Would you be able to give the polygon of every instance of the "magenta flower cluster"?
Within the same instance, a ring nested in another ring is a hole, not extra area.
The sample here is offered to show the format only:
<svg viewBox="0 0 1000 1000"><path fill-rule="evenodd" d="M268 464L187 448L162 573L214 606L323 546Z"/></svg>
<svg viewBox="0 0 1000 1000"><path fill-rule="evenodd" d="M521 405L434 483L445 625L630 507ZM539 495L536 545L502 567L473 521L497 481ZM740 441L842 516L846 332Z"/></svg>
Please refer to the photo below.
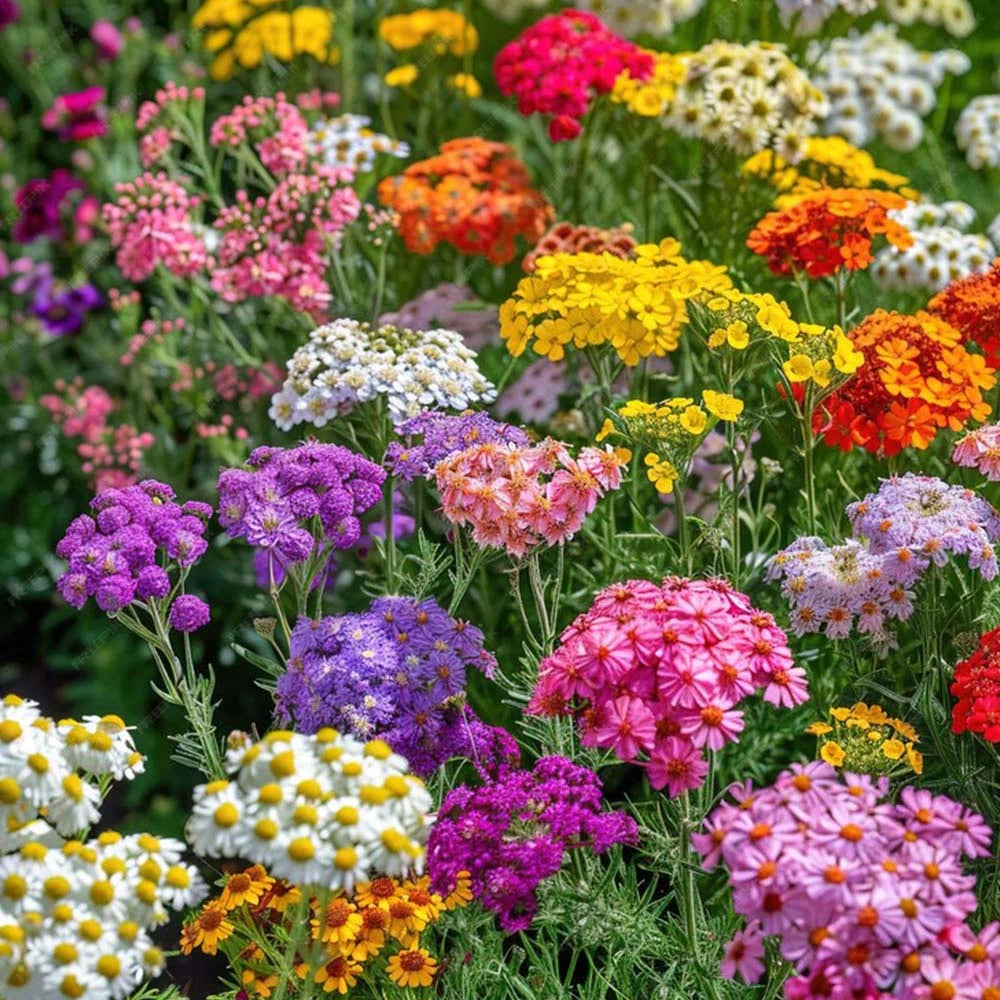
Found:
<svg viewBox="0 0 1000 1000"><path fill-rule="evenodd" d="M446 895L455 888L463 871L469 873L473 895L483 906L496 914L503 930L512 932L529 927L538 908L537 889L541 882L559 872L567 851L586 848L600 854L615 844L635 844L639 835L635 821L624 812L602 812L601 781L595 773L561 756L541 758L531 770L504 768L480 787L459 786L445 795L427 845L427 863L433 890Z"/></svg>
<svg viewBox="0 0 1000 1000"><path fill-rule="evenodd" d="M771 615L753 608L748 598L723 580L702 581L668 577L660 585L644 580L631 580L603 589L591 607L563 632L560 646L541 662L539 678L528 712L544 715L574 715L579 721L583 744L610 749L624 762L644 762L651 785L674 796L701 785L709 767L704 753L737 740L745 725L739 702L761 689L765 700L779 706L793 706L807 700L806 672L795 666L784 634Z"/></svg>
<svg viewBox="0 0 1000 1000"><path fill-rule="evenodd" d="M736 802L721 804L692 839L707 869L722 863L728 872L736 911L750 923L728 946L723 972L755 983L764 972L762 937L773 936L783 959L794 966L796 974L785 983L785 996L793 1000L866 998L870 1000L931 1000L988 996L982 990L998 981L997 927L987 928L979 941L965 923L976 909L975 878L963 873L963 859L990 856L991 832L982 817L946 797L908 787L892 802L887 779L839 772L823 762L815 762L785 770L772 786L757 790L748 785L731 788Z"/></svg>

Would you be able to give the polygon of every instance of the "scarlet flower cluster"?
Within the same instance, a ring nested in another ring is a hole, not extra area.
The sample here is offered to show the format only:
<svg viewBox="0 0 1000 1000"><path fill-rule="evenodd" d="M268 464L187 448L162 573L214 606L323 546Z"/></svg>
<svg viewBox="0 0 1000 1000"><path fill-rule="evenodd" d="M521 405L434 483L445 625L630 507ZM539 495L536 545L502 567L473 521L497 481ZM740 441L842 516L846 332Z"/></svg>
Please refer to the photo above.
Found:
<svg viewBox="0 0 1000 1000"><path fill-rule="evenodd" d="M475 137L451 140L441 145L439 154L409 165L402 174L382 180L377 191L382 202L400 214L398 227L408 251L428 255L440 242L452 243L461 253L486 257L491 263L504 264L515 258L515 238L520 236L533 243L542 235L554 212L544 195L533 188L526 168L509 146Z"/></svg>
<svg viewBox="0 0 1000 1000"><path fill-rule="evenodd" d="M928 305L929 311L940 317L956 328L968 339L978 344L982 349L989 364L994 367L1000 367L1000 261L996 261L989 271L964 278L953 283L935 296Z"/></svg>
<svg viewBox="0 0 1000 1000"><path fill-rule="evenodd" d="M556 545L572 538L602 496L620 485L627 454L610 448L585 447L574 459L565 444L549 437L532 446L494 443L483 444L454 453L436 465L435 475L445 517L456 526L471 525L474 542L483 546L502 548L518 558L538 544Z"/></svg>
<svg viewBox="0 0 1000 1000"><path fill-rule="evenodd" d="M744 727L743 712L735 706L758 689L769 703L790 707L807 700L806 672L794 665L785 635L770 614L753 609L747 596L734 590L726 580L699 581L668 576L660 585L644 580L629 580L600 591L591 607L562 633L560 648L541 662L539 680L527 711L541 715L574 715L579 720L583 745L609 748L622 760L636 764L642 756L652 787L667 788L672 797L701 785L709 768L704 752L737 740Z"/></svg>
<svg viewBox="0 0 1000 1000"><path fill-rule="evenodd" d="M1000 628L996 628L980 636L978 647L972 655L956 665L950 691L958 699L952 709L952 732L959 734L966 732L978 733L992 743L1000 742Z"/></svg>
<svg viewBox="0 0 1000 1000"><path fill-rule="evenodd" d="M536 262L540 257L559 253L574 254L580 253L607 254L623 259L633 258L637 243L632 234L632 227L630 223L607 229L561 221L552 225L522 261L522 269L529 274L535 270Z"/></svg>
<svg viewBox="0 0 1000 1000"><path fill-rule="evenodd" d="M582 132L581 118L587 113L594 98L611 91L619 74L626 70L631 78L642 81L651 77L654 65L654 55L612 32L594 14L573 10L568 10L541 19L500 50L493 66L498 85L503 94L516 96L520 114L540 113L552 116L547 132L554 142L573 139Z"/></svg>
<svg viewBox="0 0 1000 1000"><path fill-rule="evenodd" d="M848 451L856 444L871 452L891 457L907 447L926 448L941 427L959 431L970 420L983 420L991 410L981 393L996 383L994 370L987 365L982 356L966 351L961 333L940 318L921 310L913 316L879 309L870 315L849 334L853 345L866 359L856 375L832 394L814 416L814 431L823 435L824 443Z"/></svg>
<svg viewBox="0 0 1000 1000"><path fill-rule="evenodd" d="M747 245L753 252L765 257L772 273L788 276L793 270L804 270L811 278L831 276L841 269L864 270L872 260L871 246L875 236L884 235L890 244L904 250L912 244L912 238L905 228L888 215L890 210L903 208L908 202L900 195L892 192L851 188L821 190L801 200L786 210L768 213L748 236Z"/></svg>

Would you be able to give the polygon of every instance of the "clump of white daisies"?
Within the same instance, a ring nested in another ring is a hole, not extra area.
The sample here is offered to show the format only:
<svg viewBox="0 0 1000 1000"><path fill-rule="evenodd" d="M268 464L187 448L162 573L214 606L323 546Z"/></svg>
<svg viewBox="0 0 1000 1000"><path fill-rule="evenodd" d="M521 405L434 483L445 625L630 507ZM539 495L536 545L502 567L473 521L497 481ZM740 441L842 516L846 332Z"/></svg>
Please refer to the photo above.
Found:
<svg viewBox="0 0 1000 1000"><path fill-rule="evenodd" d="M149 931L168 920L169 911L193 906L207 890L197 870L181 861L185 846L180 841L141 834L125 836L109 830L92 839L62 839L67 836L82 837L99 818L102 797L114 779L131 778L141 771L143 762L122 719L112 716L56 721L40 714L37 703L8 694L0 705L0 995L7 1000L49 1000L60 997L106 1000L128 996L143 980L160 975L166 962Z"/></svg>
<svg viewBox="0 0 1000 1000"><path fill-rule="evenodd" d="M429 409L466 409L477 403L489 403L496 397L496 389L478 370L475 353L464 342L459 332L443 329L416 331L389 325L379 327L342 317L313 331L288 362L286 379L281 390L272 397L269 416L284 431L304 422L320 428L335 417L349 413L360 404L383 397L394 425Z"/></svg>
<svg viewBox="0 0 1000 1000"><path fill-rule="evenodd" d="M378 155L387 155L399 158L407 158L410 152L408 144L371 129L371 118L350 113L319 120L311 129L308 138L312 148L328 167L349 167L356 173L367 173L373 170Z"/></svg>
<svg viewBox="0 0 1000 1000"><path fill-rule="evenodd" d="M964 151L968 163L974 169L1000 166L1000 94L976 96L963 110L956 123L955 130L956 141L960 149Z"/></svg>
<svg viewBox="0 0 1000 1000"><path fill-rule="evenodd" d="M705 0L581 0L572 5L578 9L593 12L613 31L630 38L643 34L661 37L668 35L679 24L688 20L698 13L704 5Z"/></svg>
<svg viewBox="0 0 1000 1000"><path fill-rule="evenodd" d="M895 25L876 24L865 33L853 32L846 36L811 44L806 58L813 67L812 79L829 100L829 113L820 127L824 134L842 136L856 146L863 146L879 136L895 149L906 151L916 148L923 139L923 118L937 105L936 89L948 74L960 75L971 67L969 57L957 49L945 49L935 52L921 52L898 37Z"/></svg>
<svg viewBox="0 0 1000 1000"><path fill-rule="evenodd" d="M969 34L975 26L975 14L967 0L882 0L882 10L892 21L902 25L909 25L919 21L944 29L954 36L963 37ZM833 13L840 11L852 17L861 17L879 8L878 0L775 0L782 23L787 28L793 28L799 34L814 34Z"/></svg>
<svg viewBox="0 0 1000 1000"><path fill-rule="evenodd" d="M193 811L186 830L188 841L197 853L217 857L239 857L264 866L270 874L316 891L350 890L377 875L399 876L423 873L426 841L432 821L432 800L422 781L407 772L407 761L379 739L364 743L327 727L310 736L283 731L271 731L259 743L238 742L229 750L228 765L234 779L210 782L195 789Z"/></svg>

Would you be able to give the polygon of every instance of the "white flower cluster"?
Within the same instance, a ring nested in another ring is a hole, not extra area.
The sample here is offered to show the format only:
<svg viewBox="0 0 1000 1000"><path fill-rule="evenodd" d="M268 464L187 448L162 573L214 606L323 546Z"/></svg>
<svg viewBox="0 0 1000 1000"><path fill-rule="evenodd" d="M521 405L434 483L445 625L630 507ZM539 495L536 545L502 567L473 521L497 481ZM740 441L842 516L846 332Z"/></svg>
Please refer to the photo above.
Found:
<svg viewBox="0 0 1000 1000"><path fill-rule="evenodd" d="M0 995L7 1000L52 1000L59 997L104 1000L128 996L144 979L157 976L164 970L165 958L148 933L168 919L168 909L181 910L201 900L207 888L195 869L180 862L185 846L177 840L106 832L86 843L70 840L55 848L36 841L27 842L17 853L0 859Z"/></svg>
<svg viewBox="0 0 1000 1000"><path fill-rule="evenodd" d="M540 11L549 4L549 0L482 0L484 6L496 16L504 20L511 21L519 19L525 13L531 11Z"/></svg>
<svg viewBox="0 0 1000 1000"><path fill-rule="evenodd" d="M70 719L58 721L42 716L36 702L10 694L0 702L0 852L12 851L26 840L43 837L53 829L67 837L92 825L99 817L101 795L97 779L108 776L117 780L133 778L144 769L144 757L137 751L125 723L117 716L85 716L82 722Z"/></svg>
<svg viewBox="0 0 1000 1000"><path fill-rule="evenodd" d="M942 27L954 36L964 37L969 34L975 25L975 17L968 0L882 0L885 14L893 21L902 25L908 25L921 21L936 27ZM852 17L860 17L878 8L878 0L776 0L782 24L787 28L793 28L799 34L814 34L832 14L839 10Z"/></svg>
<svg viewBox="0 0 1000 1000"><path fill-rule="evenodd" d="M799 148L816 129L817 121L827 114L827 103L823 94L789 58L781 46L759 43L739 44L716 39L696 52L681 55L686 67L685 81L678 86L664 118L665 124L685 136L725 145L744 156L772 147L783 153L789 147Z"/></svg>
<svg viewBox="0 0 1000 1000"><path fill-rule="evenodd" d="M677 25L690 19L704 6L704 0L581 0L573 5L577 9L588 11L598 15L606 26L617 33L629 38L642 34L662 37L670 33Z"/></svg>
<svg viewBox="0 0 1000 1000"><path fill-rule="evenodd" d="M381 154L402 158L409 157L409 145L372 130L370 117L353 114L345 114L316 122L310 132L309 139L314 152L321 157L327 166L348 167L359 173L369 172L373 169L377 156Z"/></svg>
<svg viewBox="0 0 1000 1000"><path fill-rule="evenodd" d="M956 141L960 149L964 151L967 161L973 169L1000 166L1000 94L976 96L961 112L955 127Z"/></svg>
<svg viewBox="0 0 1000 1000"><path fill-rule="evenodd" d="M393 422L397 424L427 409L467 409L475 403L492 402L497 390L478 370L475 352L468 348L458 332L442 329L418 331L388 325L374 328L369 324L341 318L314 330L306 344L298 349L287 364L287 376L282 389L273 396L269 416L283 431L305 422L321 427L336 416L348 413L358 405L382 395L386 399Z"/></svg>
<svg viewBox="0 0 1000 1000"><path fill-rule="evenodd" d="M792 28L796 34L810 35L816 32L831 15L839 9L854 17L859 17L870 12L876 8L878 0L775 0L781 22L786 29Z"/></svg>
<svg viewBox="0 0 1000 1000"><path fill-rule="evenodd" d="M948 201L939 205L928 202L914 202L901 209L890 211L890 216L907 228L913 237L914 243L904 250L889 245L878 252L869 270L877 284L886 288L941 290L953 281L988 269L996 252L993 242L984 234L967 232L975 218L975 210L964 201Z"/></svg>
<svg viewBox="0 0 1000 1000"><path fill-rule="evenodd" d="M821 127L825 134L842 136L854 145L863 146L879 135L894 149L909 151L919 145L923 137L923 117L934 108L937 100L935 90L947 74L959 75L967 71L971 64L967 55L953 48L932 52L920 52L898 37L895 25L876 24L868 31L811 44L806 58L814 67L812 80L829 98L829 113Z"/></svg>
<svg viewBox="0 0 1000 1000"><path fill-rule="evenodd" d="M364 743L328 728L310 736L283 731L270 732L262 741L230 749L228 762L234 781L217 781L195 788L193 810L185 832L196 853L224 857L241 857L265 866L271 874L302 886L350 890L377 874L396 876L422 872L433 803L422 781L407 772L407 762L380 739Z"/></svg>

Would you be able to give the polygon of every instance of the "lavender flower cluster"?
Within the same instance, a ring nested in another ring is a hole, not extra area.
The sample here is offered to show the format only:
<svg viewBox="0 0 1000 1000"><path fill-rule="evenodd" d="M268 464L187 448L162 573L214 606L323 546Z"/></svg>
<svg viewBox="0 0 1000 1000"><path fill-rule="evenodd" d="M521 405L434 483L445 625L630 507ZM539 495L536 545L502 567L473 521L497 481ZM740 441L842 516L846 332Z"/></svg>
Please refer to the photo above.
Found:
<svg viewBox="0 0 1000 1000"><path fill-rule="evenodd" d="M177 505L172 487L154 480L146 480L137 485L102 491L90 502L94 514L75 517L57 546L57 554L70 562L67 570L58 580L58 590L72 607L81 609L91 596L105 612L115 613L135 600L165 599L173 587L166 563L171 562L184 571L197 562L208 548L204 535L213 507L193 500ZM184 594L175 599L171 612L171 625L190 632L208 620L208 607L199 598Z"/></svg>
<svg viewBox="0 0 1000 1000"><path fill-rule="evenodd" d="M386 449L385 461L394 476L406 482L429 475L438 462L452 454L476 445L491 443L512 444L526 447L531 441L522 429L494 420L484 412L468 412L455 416L436 411L427 411L402 423L396 430L405 441L392 442Z"/></svg>
<svg viewBox="0 0 1000 1000"><path fill-rule="evenodd" d="M385 472L377 465L344 447L310 441L296 448L257 447L246 462L250 469L230 468L222 470L218 479L219 520L231 538L242 537L254 548L265 551L280 566L302 562L322 543L334 549L351 548L363 534L359 516L380 502ZM322 532L319 540L310 529L318 524Z"/></svg>
<svg viewBox="0 0 1000 1000"><path fill-rule="evenodd" d="M635 821L623 812L602 812L601 781L594 772L560 756L540 758L532 770L504 769L481 787L460 786L449 792L442 803L428 843L428 868L434 891L446 894L456 889L463 871L470 874L472 892L482 905L497 914L502 929L511 932L528 928L538 908L537 885L560 870L566 851L586 846L599 854L617 843L636 843L639 834Z"/></svg>
<svg viewBox="0 0 1000 1000"><path fill-rule="evenodd" d="M475 756L478 729L470 724L475 718L463 703L468 668L476 668L491 677L497 661L484 647L481 630L450 617L435 601L386 596L375 601L368 611L317 620L301 617L292 631L287 669L277 683L277 712L284 721L292 721L298 731L311 733L330 725L365 740L378 736L407 758L414 772L426 775L454 755Z"/></svg>

